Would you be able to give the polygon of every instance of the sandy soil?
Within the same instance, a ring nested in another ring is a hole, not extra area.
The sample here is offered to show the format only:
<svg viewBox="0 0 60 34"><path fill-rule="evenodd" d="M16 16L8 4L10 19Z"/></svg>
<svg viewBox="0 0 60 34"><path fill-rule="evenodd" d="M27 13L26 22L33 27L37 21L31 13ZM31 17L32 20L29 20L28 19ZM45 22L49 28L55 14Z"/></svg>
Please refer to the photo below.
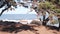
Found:
<svg viewBox="0 0 60 34"><path fill-rule="evenodd" d="M49 30L44 27L45 26L42 26L38 27L33 27L39 31L36 31L40 34L60 34L60 30L59 32L55 30L50 30L52 29ZM32 31L26 30L28 31L23 31L16 33L19 34L37 34L32 32ZM13 32L14 33L5 32L1 32L0 30L0 34L16 34Z"/></svg>

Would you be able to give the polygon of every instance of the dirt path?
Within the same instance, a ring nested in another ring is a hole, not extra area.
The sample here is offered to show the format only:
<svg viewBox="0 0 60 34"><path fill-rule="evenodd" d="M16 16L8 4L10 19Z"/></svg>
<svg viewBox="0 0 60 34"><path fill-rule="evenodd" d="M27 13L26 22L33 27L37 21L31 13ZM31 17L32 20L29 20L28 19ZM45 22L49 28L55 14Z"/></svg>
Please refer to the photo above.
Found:
<svg viewBox="0 0 60 34"><path fill-rule="evenodd" d="M60 32L59 32L55 30L49 30L44 27L45 26L41 26L39 27L35 27L35 29L39 30L37 32L40 34L60 34ZM29 31L23 31L16 33L19 34L36 34L34 33L33 32L28 30ZM0 30L0 34L16 34L14 33L2 32Z"/></svg>

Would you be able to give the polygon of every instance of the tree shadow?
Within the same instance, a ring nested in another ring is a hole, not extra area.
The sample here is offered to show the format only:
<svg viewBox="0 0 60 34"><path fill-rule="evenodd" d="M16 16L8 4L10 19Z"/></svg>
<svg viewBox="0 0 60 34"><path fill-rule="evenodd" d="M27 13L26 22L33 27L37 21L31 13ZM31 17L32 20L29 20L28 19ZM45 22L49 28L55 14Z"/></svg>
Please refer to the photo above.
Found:
<svg viewBox="0 0 60 34"><path fill-rule="evenodd" d="M59 31L59 27L51 26L45 26L49 29L47 30L54 30Z"/></svg>
<svg viewBox="0 0 60 34"><path fill-rule="evenodd" d="M16 23L17 22L13 22L3 21L5 22L1 21L0 20L0 25L3 26L4 26L1 31L6 32L13 33L14 32L16 34L19 32L23 31L27 31L28 30L36 34L40 34L36 31L39 31L33 28L35 27L25 24L21 24L20 22ZM19 27L17 27L18 24Z"/></svg>
<svg viewBox="0 0 60 34"><path fill-rule="evenodd" d="M13 25L11 27L7 28L3 28L2 31L8 32L12 33L13 32L16 34L19 32L24 31L22 30L26 31L29 30L36 34L40 34L36 32L39 31L35 29L31 26L27 25L23 25L19 27L17 27Z"/></svg>

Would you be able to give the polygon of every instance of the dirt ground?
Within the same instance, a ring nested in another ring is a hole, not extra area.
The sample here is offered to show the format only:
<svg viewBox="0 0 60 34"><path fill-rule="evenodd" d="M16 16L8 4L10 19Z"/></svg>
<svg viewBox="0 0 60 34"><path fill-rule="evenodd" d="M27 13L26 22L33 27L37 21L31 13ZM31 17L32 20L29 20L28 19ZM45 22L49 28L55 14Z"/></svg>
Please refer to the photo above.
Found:
<svg viewBox="0 0 60 34"><path fill-rule="evenodd" d="M23 31L16 33L19 34L38 34L38 33L41 34L60 34L60 31L53 30L49 29L50 30L46 29L46 27L45 26L42 26L38 27L33 27L39 31L36 31L37 33L35 33L31 31L27 30L28 31ZM0 34L16 34L13 32L14 33L4 32L0 31Z"/></svg>

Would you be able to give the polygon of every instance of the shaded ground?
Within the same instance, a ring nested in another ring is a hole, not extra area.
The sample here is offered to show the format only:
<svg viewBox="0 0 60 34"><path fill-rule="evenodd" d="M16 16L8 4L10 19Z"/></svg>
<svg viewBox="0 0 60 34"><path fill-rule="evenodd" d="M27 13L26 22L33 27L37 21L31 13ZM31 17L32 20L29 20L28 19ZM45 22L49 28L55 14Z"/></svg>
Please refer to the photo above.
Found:
<svg viewBox="0 0 60 34"><path fill-rule="evenodd" d="M45 26L42 26L38 27L33 27L39 31L37 31L38 33L37 34L39 33L40 34L60 34L60 31L53 30L49 29L50 30L46 29L46 27ZM16 33L19 34L36 34L32 32L33 31L28 30L24 31L23 29L23 31ZM0 31L0 34L16 34L13 32L14 33L4 32Z"/></svg>

